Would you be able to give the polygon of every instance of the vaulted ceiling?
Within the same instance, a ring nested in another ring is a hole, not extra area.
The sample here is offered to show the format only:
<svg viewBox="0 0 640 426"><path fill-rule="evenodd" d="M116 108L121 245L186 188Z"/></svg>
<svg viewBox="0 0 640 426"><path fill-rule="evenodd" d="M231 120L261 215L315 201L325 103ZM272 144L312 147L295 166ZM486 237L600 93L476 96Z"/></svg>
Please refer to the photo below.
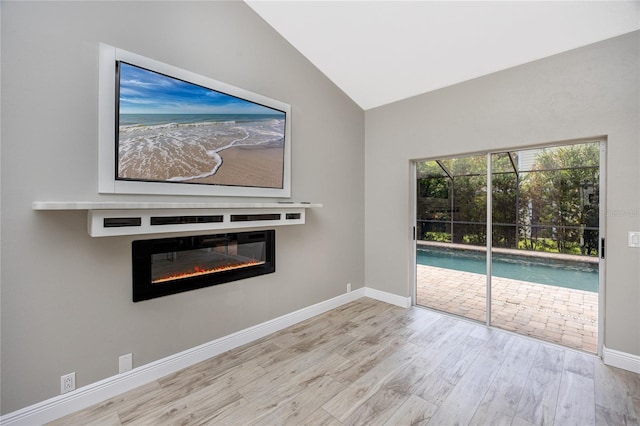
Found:
<svg viewBox="0 0 640 426"><path fill-rule="evenodd" d="M366 110L495 72L640 29L640 1L342 1L254 1L245 2L361 107Z"/></svg>

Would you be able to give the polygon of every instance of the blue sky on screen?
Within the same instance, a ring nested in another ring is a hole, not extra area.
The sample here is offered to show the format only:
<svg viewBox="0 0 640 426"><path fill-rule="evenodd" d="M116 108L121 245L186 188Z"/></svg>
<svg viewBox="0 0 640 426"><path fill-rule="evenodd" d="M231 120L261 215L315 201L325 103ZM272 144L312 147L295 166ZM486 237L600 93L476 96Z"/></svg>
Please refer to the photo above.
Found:
<svg viewBox="0 0 640 426"><path fill-rule="evenodd" d="M279 113L279 111L259 105L160 74L120 62L120 114L268 114Z"/></svg>

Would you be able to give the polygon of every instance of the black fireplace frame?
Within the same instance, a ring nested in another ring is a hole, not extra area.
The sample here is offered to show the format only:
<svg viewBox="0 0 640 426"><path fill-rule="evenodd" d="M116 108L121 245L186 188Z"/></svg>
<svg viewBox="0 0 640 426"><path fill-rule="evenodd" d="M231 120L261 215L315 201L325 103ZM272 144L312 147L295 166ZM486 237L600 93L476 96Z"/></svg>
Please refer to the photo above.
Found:
<svg viewBox="0 0 640 426"><path fill-rule="evenodd" d="M132 242L132 256L133 302L137 302L221 284L275 272L275 230L260 230L254 231L229 233L223 234L190 236L145 240L137 240ZM151 258L153 254L184 251L217 246L220 242L225 240L230 241L236 239L238 244L253 242L265 242L265 263L232 270L218 272L208 275L184 278L161 283L151 284Z"/></svg>

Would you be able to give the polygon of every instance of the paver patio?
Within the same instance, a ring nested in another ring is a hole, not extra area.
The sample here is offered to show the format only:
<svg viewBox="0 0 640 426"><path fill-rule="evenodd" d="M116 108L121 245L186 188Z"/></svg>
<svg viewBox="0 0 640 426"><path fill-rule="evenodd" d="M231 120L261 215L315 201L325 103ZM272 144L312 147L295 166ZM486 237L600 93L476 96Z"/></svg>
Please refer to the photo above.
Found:
<svg viewBox="0 0 640 426"><path fill-rule="evenodd" d="M497 327L593 353L597 353L598 301L597 293L497 277L492 277L492 313L491 324ZM477 274L429 266L417 265L417 304L484 322L486 321L486 275Z"/></svg>

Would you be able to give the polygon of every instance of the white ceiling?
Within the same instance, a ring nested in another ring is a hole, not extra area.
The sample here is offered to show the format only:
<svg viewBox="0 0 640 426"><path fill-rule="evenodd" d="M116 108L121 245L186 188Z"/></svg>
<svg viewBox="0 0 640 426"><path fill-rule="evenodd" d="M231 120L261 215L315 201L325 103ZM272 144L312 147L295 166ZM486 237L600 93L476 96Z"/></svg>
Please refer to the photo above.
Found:
<svg viewBox="0 0 640 426"><path fill-rule="evenodd" d="M640 0L625 1L271 1L246 0L246 3L361 107L366 110L572 49L640 29Z"/></svg>

